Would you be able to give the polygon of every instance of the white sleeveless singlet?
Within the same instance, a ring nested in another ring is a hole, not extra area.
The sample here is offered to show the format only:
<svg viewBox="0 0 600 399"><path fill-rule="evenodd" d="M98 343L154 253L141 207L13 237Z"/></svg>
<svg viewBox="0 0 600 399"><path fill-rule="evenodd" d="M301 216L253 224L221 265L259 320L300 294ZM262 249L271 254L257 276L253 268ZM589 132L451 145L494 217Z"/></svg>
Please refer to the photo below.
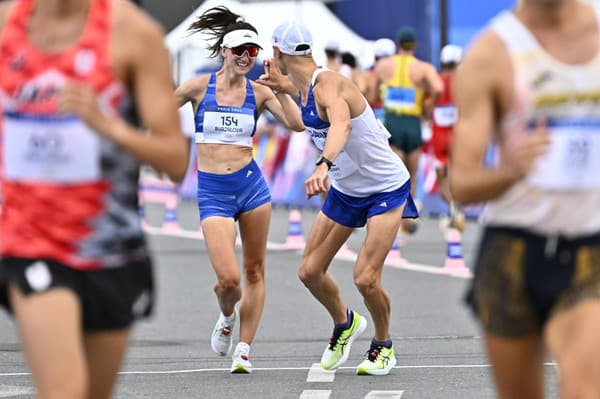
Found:
<svg viewBox="0 0 600 399"><path fill-rule="evenodd" d="M342 152L338 155L329 174L332 179L332 186L339 191L350 196L365 197L381 192L387 192L396 190L409 180L408 170L400 159L391 149L388 141L390 134L375 116L373 111L365 99L365 109L362 114L351 120L352 128ZM303 120L306 128L317 148L322 151L324 147L330 124L322 120L318 115L312 92L318 74L326 69L317 68L313 74L306 106L301 106Z"/></svg>
<svg viewBox="0 0 600 399"><path fill-rule="evenodd" d="M513 108L505 117L501 124L500 134L505 142L521 134L531 134L537 120L544 119L552 136L549 152L537 160L533 172L513 186L500 197L487 204L481 219L484 224L490 225L519 227L543 234L559 234L574 237L600 231L600 49L595 57L587 63L578 65L565 64L549 55L530 32L516 17L512 12L506 11L491 20L490 27L503 41L509 53L514 69L515 99Z"/></svg>

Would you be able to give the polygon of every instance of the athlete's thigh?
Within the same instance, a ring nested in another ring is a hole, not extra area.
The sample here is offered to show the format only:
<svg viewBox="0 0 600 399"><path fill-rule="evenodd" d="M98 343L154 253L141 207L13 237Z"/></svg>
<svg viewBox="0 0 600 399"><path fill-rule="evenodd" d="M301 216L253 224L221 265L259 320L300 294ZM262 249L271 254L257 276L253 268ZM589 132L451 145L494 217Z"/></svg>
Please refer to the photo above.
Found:
<svg viewBox="0 0 600 399"><path fill-rule="evenodd" d="M544 347L540 336L536 334L511 338L485 333L485 341L489 358L492 365L492 371L500 399L543 399L543 365Z"/></svg>
<svg viewBox="0 0 600 399"><path fill-rule="evenodd" d="M235 244L236 228L233 218L217 216L206 217L202 222L202 227L205 241L211 262L218 277L228 276L235 273L239 273L237 265L237 259L235 251Z"/></svg>
<svg viewBox="0 0 600 399"><path fill-rule="evenodd" d="M85 351L88 365L89 375L89 399L103 399L110 398L115 381L126 350L130 332L130 328L118 330L95 332L89 332L85 333L84 338Z"/></svg>
<svg viewBox="0 0 600 399"><path fill-rule="evenodd" d="M568 309L560 311L551 318L546 327L544 333L549 352L558 362L561 375L565 373L570 372L567 378L585 377L581 373L586 373L586 382L595 381L600 389L600 301L596 298L583 301Z"/></svg>
<svg viewBox="0 0 600 399"><path fill-rule="evenodd" d="M87 372L82 345L81 318L81 309L79 301L75 293L65 288L54 288L46 292L24 296L15 285L9 284L9 297L16 319L24 349L24 353L28 364L33 373L35 385L42 392L48 392L53 386L85 381Z"/></svg>
<svg viewBox="0 0 600 399"><path fill-rule="evenodd" d="M342 225L332 220L320 211L317 215L309 233L303 256L303 263L307 262L316 267L327 269L330 263L337 252L346 241L352 232L353 228Z"/></svg>
<svg viewBox="0 0 600 399"><path fill-rule="evenodd" d="M405 205L402 205L387 212L370 217L367 222L366 227L366 237L360 249L355 269L355 275L360 274L364 268L372 268L377 271L381 271L382 266L389 251L392 246L401 223L403 210Z"/></svg>
<svg viewBox="0 0 600 399"><path fill-rule="evenodd" d="M264 263L264 259L266 255L266 249L271 217L271 203L268 202L250 211L241 214L239 220L239 225L243 248L244 263L254 264L259 263Z"/></svg>

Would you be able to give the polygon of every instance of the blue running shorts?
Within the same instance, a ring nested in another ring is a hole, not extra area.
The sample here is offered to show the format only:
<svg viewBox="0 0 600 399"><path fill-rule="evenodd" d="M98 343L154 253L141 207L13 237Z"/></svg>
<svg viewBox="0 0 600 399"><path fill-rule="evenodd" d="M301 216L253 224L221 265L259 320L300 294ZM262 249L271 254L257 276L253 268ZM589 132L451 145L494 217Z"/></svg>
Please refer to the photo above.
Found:
<svg viewBox="0 0 600 399"><path fill-rule="evenodd" d="M231 217L237 220L240 214L251 210L271 201L270 191L260 169L253 159L248 165L231 174L215 174L198 171L198 188L197 195L200 217L201 221L208 217L213 216Z"/></svg>
<svg viewBox="0 0 600 399"><path fill-rule="evenodd" d="M331 219L340 224L345 226L354 228L364 226L370 217L381 214L401 206L406 202L406 205L403 211L403 218L418 218L418 211L410 193L410 178L405 184L398 189L390 192L382 192L366 197L356 197L344 194L332 187L330 188L325 202L322 208L322 212Z"/></svg>

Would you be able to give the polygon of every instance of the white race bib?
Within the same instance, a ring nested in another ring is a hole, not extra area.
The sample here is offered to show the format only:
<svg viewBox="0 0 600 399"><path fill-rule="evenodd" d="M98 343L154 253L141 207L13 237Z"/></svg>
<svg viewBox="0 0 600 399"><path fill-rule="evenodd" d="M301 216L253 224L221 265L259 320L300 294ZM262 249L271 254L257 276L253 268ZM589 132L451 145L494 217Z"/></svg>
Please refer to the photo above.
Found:
<svg viewBox="0 0 600 399"><path fill-rule="evenodd" d="M600 128L583 126L563 126L550 128L552 142L548 152L539 158L533 171L528 177L528 182L543 189L562 191L573 190L586 190L594 188L600 188Z"/></svg>
<svg viewBox="0 0 600 399"><path fill-rule="evenodd" d="M33 181L53 183L82 183L98 181L101 177L100 156L100 137L82 121L74 118L53 118L5 115L4 122L4 136L3 157L5 174L8 180L19 181Z"/></svg>
<svg viewBox="0 0 600 399"><path fill-rule="evenodd" d="M248 146L252 146L252 133L254 129L254 115L241 113L235 113L209 112L204 113L203 135L196 135L196 142L201 143L207 141L214 142L215 138L224 143L235 144L242 144Z"/></svg>
<svg viewBox="0 0 600 399"><path fill-rule="evenodd" d="M355 162L348 156L346 152L342 150L342 151L336 158L329 172L329 176L333 179L337 180L342 179L354 173L358 168ZM326 132L317 129L307 128L308 131L316 147L322 152L326 141Z"/></svg>
<svg viewBox="0 0 600 399"><path fill-rule="evenodd" d="M444 106L438 106L434 108L433 113L433 118L436 125L442 127L447 127L452 126L456 123L458 116L457 108L453 105L446 105Z"/></svg>

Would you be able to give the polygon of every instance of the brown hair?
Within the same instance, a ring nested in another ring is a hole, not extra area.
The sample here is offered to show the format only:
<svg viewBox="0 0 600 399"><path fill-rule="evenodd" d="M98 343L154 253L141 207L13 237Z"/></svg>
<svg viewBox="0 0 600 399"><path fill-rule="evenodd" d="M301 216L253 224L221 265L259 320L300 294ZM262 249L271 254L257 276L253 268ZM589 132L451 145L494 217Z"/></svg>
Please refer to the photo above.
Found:
<svg viewBox="0 0 600 399"><path fill-rule="evenodd" d="M207 48L211 51L211 57L218 55L223 41L223 37L228 33L232 31L246 29L253 31L258 34L257 30L250 24L244 21L243 17L234 13L224 6L218 6L207 10L194 22L189 26L188 31L192 34L198 32L206 31L212 38L217 40Z"/></svg>

